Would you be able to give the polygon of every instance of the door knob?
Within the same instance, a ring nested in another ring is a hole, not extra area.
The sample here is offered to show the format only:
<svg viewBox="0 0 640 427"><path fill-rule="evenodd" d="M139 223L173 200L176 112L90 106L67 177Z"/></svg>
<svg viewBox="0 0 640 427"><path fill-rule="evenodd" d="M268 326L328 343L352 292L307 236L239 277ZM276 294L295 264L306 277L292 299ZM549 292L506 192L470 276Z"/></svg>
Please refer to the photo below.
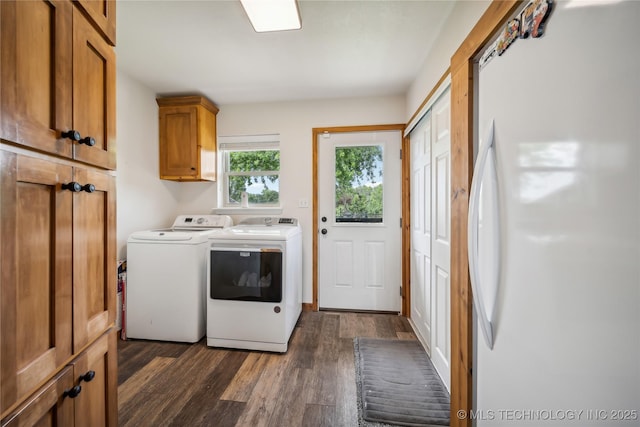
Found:
<svg viewBox="0 0 640 427"><path fill-rule="evenodd" d="M79 183L75 182L70 182L66 184L62 184L61 188L64 190L68 190L72 192L79 192L82 190L82 186Z"/></svg>
<svg viewBox="0 0 640 427"><path fill-rule="evenodd" d="M78 141L80 145L81 144L84 144L91 147L95 145L95 139L92 137L88 136L84 138L83 138Z"/></svg>
<svg viewBox="0 0 640 427"><path fill-rule="evenodd" d="M95 376L95 371L91 370L90 370L85 373L85 374L80 376L79 380L80 380L81 383L82 381L89 382L93 380Z"/></svg>
<svg viewBox="0 0 640 427"><path fill-rule="evenodd" d="M86 184L80 188L82 189L82 190L89 193L93 193L95 190L95 186L92 184Z"/></svg>
<svg viewBox="0 0 640 427"><path fill-rule="evenodd" d="M81 386L80 385L76 385L70 389L65 390L62 397L66 397L75 398L79 395L82 390Z"/></svg>
<svg viewBox="0 0 640 427"><path fill-rule="evenodd" d="M328 232L326 228L324 228L321 230L321 234L326 235Z"/></svg>
<svg viewBox="0 0 640 427"><path fill-rule="evenodd" d="M62 138L67 138L73 141L80 141L81 137L80 133L78 131L74 130L71 130L60 133Z"/></svg>

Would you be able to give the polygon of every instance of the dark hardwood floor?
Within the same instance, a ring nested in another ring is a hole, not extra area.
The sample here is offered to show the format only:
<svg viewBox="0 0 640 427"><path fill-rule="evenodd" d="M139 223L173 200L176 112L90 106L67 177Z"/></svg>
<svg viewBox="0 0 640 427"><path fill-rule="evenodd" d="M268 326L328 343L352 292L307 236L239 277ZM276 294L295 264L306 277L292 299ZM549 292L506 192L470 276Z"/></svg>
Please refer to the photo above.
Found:
<svg viewBox="0 0 640 427"><path fill-rule="evenodd" d="M118 352L119 371L118 380L119 426L234 426L243 427L266 426L358 426L353 341L355 336L406 339L416 339L406 318L395 315L339 312L303 312L290 340L288 352L284 354L252 351L208 348L204 340L196 344L184 344L137 340L119 341Z"/></svg>

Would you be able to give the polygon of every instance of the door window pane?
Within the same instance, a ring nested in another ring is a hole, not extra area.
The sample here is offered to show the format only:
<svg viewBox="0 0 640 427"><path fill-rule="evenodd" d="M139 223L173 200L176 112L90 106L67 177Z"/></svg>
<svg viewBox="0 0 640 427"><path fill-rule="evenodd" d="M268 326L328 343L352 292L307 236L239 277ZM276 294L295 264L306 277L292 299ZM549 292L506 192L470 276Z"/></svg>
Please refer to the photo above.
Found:
<svg viewBox="0 0 640 427"><path fill-rule="evenodd" d="M372 146L352 146L335 148L335 214L336 222L365 223L383 223L383 149L381 145Z"/></svg>

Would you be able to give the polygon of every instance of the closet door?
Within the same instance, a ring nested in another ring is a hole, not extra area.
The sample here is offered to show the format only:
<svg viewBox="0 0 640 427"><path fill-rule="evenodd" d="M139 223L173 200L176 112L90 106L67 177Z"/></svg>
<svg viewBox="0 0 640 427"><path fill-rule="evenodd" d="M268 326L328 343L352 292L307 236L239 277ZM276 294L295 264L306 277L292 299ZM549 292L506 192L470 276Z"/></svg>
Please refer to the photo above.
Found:
<svg viewBox="0 0 640 427"><path fill-rule="evenodd" d="M435 102L430 109L410 133L412 174L411 187L411 320L422 340L426 344L432 360L445 385L449 388L450 370L450 233L451 226L450 201L451 195L450 172L450 92L446 90Z"/></svg>
<svg viewBox="0 0 640 427"><path fill-rule="evenodd" d="M445 385L449 388L450 376L450 339L451 335L450 322L450 236L451 223L450 204L451 195L450 172L451 159L450 152L450 98L448 90L436 102L432 109L432 137L431 160L432 167L431 190L431 265L431 322L433 326L431 333L431 358L434 365Z"/></svg>
<svg viewBox="0 0 640 427"><path fill-rule="evenodd" d="M431 350L431 196L431 114L429 111L416 127L410 134L412 174L411 183L411 304L411 315L412 321L429 350Z"/></svg>

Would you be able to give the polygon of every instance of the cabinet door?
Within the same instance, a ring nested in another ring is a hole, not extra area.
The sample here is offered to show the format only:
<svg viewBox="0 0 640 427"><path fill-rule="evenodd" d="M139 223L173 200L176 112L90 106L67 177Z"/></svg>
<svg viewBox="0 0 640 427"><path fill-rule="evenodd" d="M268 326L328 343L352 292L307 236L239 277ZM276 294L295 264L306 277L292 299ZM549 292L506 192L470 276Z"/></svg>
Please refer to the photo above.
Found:
<svg viewBox="0 0 640 427"><path fill-rule="evenodd" d="M116 227L115 178L107 172L78 168L74 169L74 180L84 186L91 183L96 189L92 192L82 191L74 194L73 209L73 291L74 299L73 318L74 324L73 333L74 337L73 342L74 353L79 351L109 328L115 319L116 273L116 262L115 239Z"/></svg>
<svg viewBox="0 0 640 427"><path fill-rule="evenodd" d="M197 178L199 165L198 152L198 123L197 108L193 106L182 106L178 107L160 107L159 122L160 145L159 149L160 161L160 179L168 179L186 180Z"/></svg>
<svg viewBox="0 0 640 427"><path fill-rule="evenodd" d="M110 44L115 46L116 34L116 0L75 0L78 5L87 13L98 28L102 35L107 39Z"/></svg>
<svg viewBox="0 0 640 427"><path fill-rule="evenodd" d="M62 189L62 184L72 181L72 167L4 151L0 151L1 174L0 189L1 280L0 291L0 348L1 352L0 413L31 392L54 373L71 355L72 315L72 263L71 259L72 243L72 193Z"/></svg>
<svg viewBox="0 0 640 427"><path fill-rule="evenodd" d="M77 358L73 363L75 376L77 379L84 378L90 378L89 382L81 381L82 391L75 400L75 417L76 425L97 427L102 426L117 426L117 344L115 328L102 336ZM91 377L85 377L88 373Z"/></svg>
<svg viewBox="0 0 640 427"><path fill-rule="evenodd" d="M96 145L74 144L74 159L108 169L115 169L116 163L115 140L115 54L113 49L93 28L76 7L73 11L73 124L75 128L84 137L92 137Z"/></svg>
<svg viewBox="0 0 640 427"><path fill-rule="evenodd" d="M0 1L0 135L2 139L66 157L72 157L73 141L61 137L61 133L72 129L72 105L71 90L72 68L72 5L67 1L36 0L32 1Z"/></svg>
<svg viewBox="0 0 640 427"><path fill-rule="evenodd" d="M74 425L74 408L73 401L70 397L65 395L65 391L70 390L73 386L73 368L67 367L40 389L19 408L2 421L2 427L41 426L70 426Z"/></svg>

